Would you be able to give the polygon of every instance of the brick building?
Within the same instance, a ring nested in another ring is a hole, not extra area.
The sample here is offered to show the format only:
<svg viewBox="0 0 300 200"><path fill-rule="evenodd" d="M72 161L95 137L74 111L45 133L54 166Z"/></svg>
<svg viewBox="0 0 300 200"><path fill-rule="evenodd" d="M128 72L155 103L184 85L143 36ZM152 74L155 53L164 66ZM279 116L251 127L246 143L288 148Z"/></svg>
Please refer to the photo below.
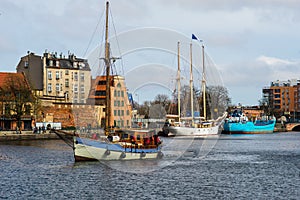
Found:
<svg viewBox="0 0 300 200"><path fill-rule="evenodd" d="M270 87L263 88L262 93L263 91L263 98L268 104L278 118L279 116L285 115L291 118L299 118L300 110L300 105L299 107L300 101L299 102L300 88L300 80L292 79L292 80L271 82Z"/></svg>
<svg viewBox="0 0 300 200"><path fill-rule="evenodd" d="M32 116L35 111L35 106L34 104L35 100L33 95L32 95L30 86L25 77L23 73L14 73L0 72L0 130L16 130L18 126L19 130L31 130L33 124Z"/></svg>
<svg viewBox="0 0 300 200"><path fill-rule="evenodd" d="M110 92L111 96L110 101L111 109L109 126L127 127L131 127L131 117L132 107L129 101L127 90L124 77L115 75L112 75L110 78L111 81L110 86ZM105 108L106 96L106 76L98 76L92 81L92 85L88 101L89 104L101 105ZM105 109L101 114L101 124L104 125L105 119Z"/></svg>

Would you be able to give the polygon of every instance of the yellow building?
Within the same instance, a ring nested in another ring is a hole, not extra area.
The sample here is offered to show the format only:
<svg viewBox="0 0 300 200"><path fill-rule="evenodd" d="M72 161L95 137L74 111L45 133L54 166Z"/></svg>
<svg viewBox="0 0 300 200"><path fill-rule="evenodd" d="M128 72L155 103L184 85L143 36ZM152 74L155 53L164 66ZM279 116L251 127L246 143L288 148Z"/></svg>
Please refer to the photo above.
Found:
<svg viewBox="0 0 300 200"><path fill-rule="evenodd" d="M46 52L41 56L36 55L33 53L28 52L26 56L22 57L17 67L17 72L23 72L30 83L32 88L42 101L44 105L48 103L50 106L53 102L76 103L86 103L86 100L88 97L91 84L91 70L88 63L86 59L78 58L74 55L70 53L67 58L61 54L58 57L57 53L50 53Z"/></svg>

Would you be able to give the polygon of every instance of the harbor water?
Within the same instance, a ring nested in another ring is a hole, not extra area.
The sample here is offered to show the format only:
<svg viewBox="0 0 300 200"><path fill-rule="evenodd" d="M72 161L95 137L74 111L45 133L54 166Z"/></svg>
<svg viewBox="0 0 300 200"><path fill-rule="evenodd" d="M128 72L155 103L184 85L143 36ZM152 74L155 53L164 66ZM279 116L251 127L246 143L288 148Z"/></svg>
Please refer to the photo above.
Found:
<svg viewBox="0 0 300 200"><path fill-rule="evenodd" d="M287 132L262 135L222 135L218 138L196 138L190 141L184 138L162 138L165 144L164 151L165 156L161 160L151 161L134 161L88 162L74 163L73 150L61 140L44 140L5 142L0 142L0 199L300 199L300 132Z"/></svg>

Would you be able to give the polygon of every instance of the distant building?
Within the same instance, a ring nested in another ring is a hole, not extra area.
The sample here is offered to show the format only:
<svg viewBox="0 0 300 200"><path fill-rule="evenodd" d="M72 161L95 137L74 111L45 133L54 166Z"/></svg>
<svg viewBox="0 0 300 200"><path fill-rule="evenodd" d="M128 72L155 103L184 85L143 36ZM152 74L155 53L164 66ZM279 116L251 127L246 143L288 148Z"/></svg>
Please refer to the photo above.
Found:
<svg viewBox="0 0 300 200"><path fill-rule="evenodd" d="M300 108L300 100L299 102L300 96L299 98L300 92L300 80L292 79L293 80L281 81L278 80L274 82L271 82L270 87L263 88L262 93L263 91L263 99L267 102L270 107L275 113L277 117L281 116L283 115L288 116L291 118L299 118Z"/></svg>
<svg viewBox="0 0 300 200"><path fill-rule="evenodd" d="M110 93L112 98L110 99L111 109L110 119L109 126L126 127L131 127L131 118L132 107L128 97L127 90L124 77L115 75L112 75L110 80L112 80L110 84ZM88 100L88 104L102 105L105 109L106 99L106 76L98 76L92 81L92 85ZM106 111L104 108L104 112L101 113L101 123L103 127L105 121L105 117Z"/></svg>
<svg viewBox="0 0 300 200"><path fill-rule="evenodd" d="M42 56L36 55L33 53L29 52L26 56L22 57L20 61L17 66L17 73L24 73L26 77L29 81L33 90L35 91L36 95L38 95L44 104L49 103L50 104L54 102L75 103L86 103L86 100L88 97L91 84L91 70L88 63L86 59L78 58L74 55L70 53L67 58L61 54L57 56L57 53L49 53L46 51Z"/></svg>
<svg viewBox="0 0 300 200"><path fill-rule="evenodd" d="M18 73L12 73L0 72L0 130L16 130L19 126L21 130L32 130L32 121L33 123L32 117L34 110L34 98L32 95L30 86L25 77L24 74Z"/></svg>

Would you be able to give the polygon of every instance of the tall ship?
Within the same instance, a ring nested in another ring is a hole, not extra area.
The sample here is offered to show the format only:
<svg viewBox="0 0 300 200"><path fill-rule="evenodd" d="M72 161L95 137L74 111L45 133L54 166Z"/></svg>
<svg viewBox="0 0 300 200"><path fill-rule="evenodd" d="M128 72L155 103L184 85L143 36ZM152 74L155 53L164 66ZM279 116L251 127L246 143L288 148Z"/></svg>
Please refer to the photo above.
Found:
<svg viewBox="0 0 300 200"><path fill-rule="evenodd" d="M110 124L112 112L111 106L111 99L115 97L111 93L111 87L112 77L110 72L112 64L116 59L110 56L110 45L108 39L108 22L109 2L106 2L105 47L105 57L104 59L106 75L106 87L105 94L106 92L105 107L105 121L104 130L99 133L85 134L80 134L77 132L72 133L55 130L53 130L56 134L67 142L73 149L75 161L85 161L96 160L100 161L105 160L128 160L151 159L161 158L164 155L161 151L162 143L155 130L143 129L130 129L132 128L124 129L114 127ZM68 142L64 139L63 135L68 135L72 137L72 140Z"/></svg>
<svg viewBox="0 0 300 200"><path fill-rule="evenodd" d="M207 115L206 96L206 90L205 67L204 50L204 46L202 43L202 67L203 65L202 74L202 104L203 116L195 117L194 114L194 96L193 75L192 52L192 42L190 45L190 83L189 87L190 89L190 93L191 117L181 117L181 86L180 79L181 81L180 68L180 44L178 41L178 59L177 82L177 106L178 112L177 110L178 115L166 115L167 119L163 127L163 135L168 136L202 136L217 135L220 133L220 129L219 129L223 122L226 116L226 111L223 115L216 119L208 119ZM193 39L196 38L193 34L192 36Z"/></svg>
<svg viewBox="0 0 300 200"><path fill-rule="evenodd" d="M221 133L228 134L262 134L273 133L274 131L275 126L276 122L276 118L274 117L262 116L264 117L257 118L253 121L248 119L248 117L241 111L239 111L235 110L234 112L230 114L228 118L226 118L223 127L223 132Z"/></svg>

